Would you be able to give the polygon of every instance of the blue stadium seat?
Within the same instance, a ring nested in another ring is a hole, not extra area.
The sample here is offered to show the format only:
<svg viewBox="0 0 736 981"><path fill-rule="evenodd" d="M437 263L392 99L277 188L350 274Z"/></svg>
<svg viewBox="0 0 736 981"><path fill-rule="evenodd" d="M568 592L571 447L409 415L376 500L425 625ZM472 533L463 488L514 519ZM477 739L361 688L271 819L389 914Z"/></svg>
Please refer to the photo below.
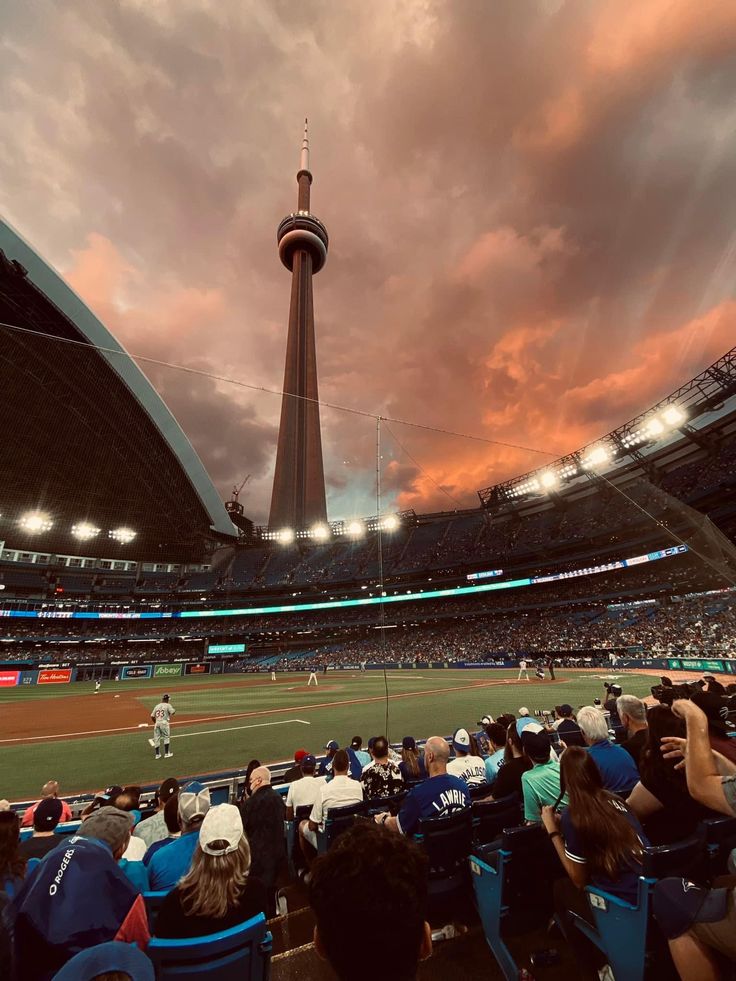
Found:
<svg viewBox="0 0 736 981"><path fill-rule="evenodd" d="M547 832L539 825L504 829L499 848L496 844L482 846L473 853L469 861L477 907L487 942L505 978L509 981L517 981L519 969L507 944L506 937L513 932L528 932L548 920L552 913L552 890L545 886L564 873Z"/></svg>
<svg viewBox="0 0 736 981"><path fill-rule="evenodd" d="M471 887L467 861L472 848L473 822L471 807L448 816L419 821L418 831L414 837L426 854L428 862L429 920L432 925L443 925L454 919L462 919L462 910L464 905L470 906Z"/></svg>
<svg viewBox="0 0 736 981"><path fill-rule="evenodd" d="M471 801L481 800L487 798L492 792L492 784L484 783L479 785L469 787L468 791Z"/></svg>
<svg viewBox="0 0 736 981"><path fill-rule="evenodd" d="M704 839L706 847L708 868L707 873L709 880L726 872L726 862L730 853L736 846L736 818L724 816L715 816L701 821L698 829Z"/></svg>
<svg viewBox="0 0 736 981"><path fill-rule="evenodd" d="M380 798L374 798L365 802L365 814L371 815L382 812L388 811L393 815L397 814L404 799L409 791L403 790L388 797Z"/></svg>
<svg viewBox="0 0 736 981"><path fill-rule="evenodd" d="M38 857L33 857L27 860L25 876L27 878L31 875L40 864L42 859Z"/></svg>
<svg viewBox="0 0 736 981"><path fill-rule="evenodd" d="M365 805L363 801L356 804L329 809L326 814L324 832L317 832L318 850L319 855L326 853L339 835L353 826L356 817L365 815Z"/></svg>
<svg viewBox="0 0 736 981"><path fill-rule="evenodd" d="M500 837L505 829L520 826L523 821L523 811L520 796L515 793L496 800L488 800L476 801L472 802L473 834L474 842L478 845L489 844Z"/></svg>
<svg viewBox="0 0 736 981"><path fill-rule="evenodd" d="M169 890L161 891L146 891L142 893L145 904L148 917L149 925L152 933L155 925L155 920L158 913L165 898L168 894Z"/></svg>
<svg viewBox="0 0 736 981"><path fill-rule="evenodd" d="M156 969L157 981L173 981L180 978L201 978L207 981L266 981L270 973L272 938L266 927L265 914L261 914L228 930L200 938L177 939L151 938L147 952Z"/></svg>
<svg viewBox="0 0 736 981"><path fill-rule="evenodd" d="M613 895L593 887L586 887L595 927L573 913L573 920L578 929L603 952L616 978L624 978L628 981L642 981L646 973L649 929L651 921L651 901L656 880L669 876L688 876L692 869L701 862L704 852L704 845L701 837L694 837L668 846L658 846L646 849L644 860L644 875L639 878L639 891L636 905L630 904Z"/></svg>

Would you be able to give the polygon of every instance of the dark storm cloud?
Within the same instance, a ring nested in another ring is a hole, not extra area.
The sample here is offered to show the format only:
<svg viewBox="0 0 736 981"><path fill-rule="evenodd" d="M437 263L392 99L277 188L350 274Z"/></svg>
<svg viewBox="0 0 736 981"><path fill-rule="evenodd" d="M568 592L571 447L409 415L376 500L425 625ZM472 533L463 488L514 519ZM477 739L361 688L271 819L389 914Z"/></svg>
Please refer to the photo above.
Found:
<svg viewBox="0 0 736 981"><path fill-rule="evenodd" d="M731 346L735 335L736 7L713 0L527 0L503 4L384 0L376 4L303 2L47 3L32 1L6 11L0 75L0 205L12 223L55 263L132 351L208 367L216 374L278 389L282 379L289 280L276 255L274 230L281 216L295 207L295 173L301 118L311 116L314 209L331 231L330 261L314 282L322 397L328 401L559 453L571 451L658 399ZM252 472L247 508L258 521L266 517L280 399L216 381L147 368L222 491ZM544 462L547 456L391 425L418 468L385 432L381 444L386 499L422 510L451 506L435 482L469 505L478 487ZM323 430L330 510L335 517L375 510L375 422L325 409Z"/></svg>

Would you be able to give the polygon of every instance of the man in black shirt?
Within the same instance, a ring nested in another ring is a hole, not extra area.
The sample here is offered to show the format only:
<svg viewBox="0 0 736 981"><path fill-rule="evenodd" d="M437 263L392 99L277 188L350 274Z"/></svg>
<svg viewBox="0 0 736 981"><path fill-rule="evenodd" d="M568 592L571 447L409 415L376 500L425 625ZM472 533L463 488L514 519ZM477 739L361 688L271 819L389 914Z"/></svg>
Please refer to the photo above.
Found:
<svg viewBox="0 0 736 981"><path fill-rule="evenodd" d="M285 783L289 783L300 779L303 775L301 767L301 763L304 758L309 755L307 749L297 749L294 754L294 766L285 772L280 782Z"/></svg>
<svg viewBox="0 0 736 981"><path fill-rule="evenodd" d="M60 840L59 836L55 834L55 830L61 818L63 809L61 800L53 797L41 799L33 816L33 823L34 831L32 837L22 842L19 849L22 857L26 859L35 858L42 858L58 844Z"/></svg>
<svg viewBox="0 0 736 981"><path fill-rule="evenodd" d="M638 698L629 694L617 697L617 712L622 724L626 730L628 738L622 744L624 749L628 751L638 766L642 751L647 741L648 733L647 714L646 705Z"/></svg>
<svg viewBox="0 0 736 981"><path fill-rule="evenodd" d="M558 719L553 725L562 741L568 746L585 746L581 730L574 718L572 707L568 704L563 704L555 707L555 713Z"/></svg>
<svg viewBox="0 0 736 981"><path fill-rule="evenodd" d="M241 814L244 828L251 850L252 859L251 873L265 885L268 891L268 904L267 917L275 916L275 888L277 876L286 855L284 833L285 807L282 797L271 787L271 773L267 767L262 766L253 770L250 777L251 796L240 804Z"/></svg>

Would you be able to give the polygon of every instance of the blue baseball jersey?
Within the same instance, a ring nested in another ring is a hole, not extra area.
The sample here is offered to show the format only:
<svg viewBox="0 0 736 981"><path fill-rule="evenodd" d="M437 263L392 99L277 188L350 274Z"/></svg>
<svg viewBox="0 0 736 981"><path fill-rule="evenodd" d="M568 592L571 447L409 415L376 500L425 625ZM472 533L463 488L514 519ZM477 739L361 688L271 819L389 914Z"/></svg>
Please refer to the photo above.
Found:
<svg viewBox="0 0 736 981"><path fill-rule="evenodd" d="M413 788L404 800L397 818L399 828L402 833L410 835L416 831L420 820L438 817L444 817L470 806L470 799L467 786L463 780L449 774L441 774L427 779Z"/></svg>

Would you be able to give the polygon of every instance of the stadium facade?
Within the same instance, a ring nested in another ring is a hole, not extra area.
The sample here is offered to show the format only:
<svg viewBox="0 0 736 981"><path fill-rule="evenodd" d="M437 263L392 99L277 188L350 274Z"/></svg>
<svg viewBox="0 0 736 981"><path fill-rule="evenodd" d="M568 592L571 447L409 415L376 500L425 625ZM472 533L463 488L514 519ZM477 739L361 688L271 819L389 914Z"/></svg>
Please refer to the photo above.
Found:
<svg viewBox="0 0 736 981"><path fill-rule="evenodd" d="M171 561L198 560L219 541L232 541L237 533L216 490L194 448L159 395L130 355L58 273L7 223L0 221L0 359L3 382L0 417L3 438L0 444L0 540L9 548L30 552L40 547L53 553Z"/></svg>

